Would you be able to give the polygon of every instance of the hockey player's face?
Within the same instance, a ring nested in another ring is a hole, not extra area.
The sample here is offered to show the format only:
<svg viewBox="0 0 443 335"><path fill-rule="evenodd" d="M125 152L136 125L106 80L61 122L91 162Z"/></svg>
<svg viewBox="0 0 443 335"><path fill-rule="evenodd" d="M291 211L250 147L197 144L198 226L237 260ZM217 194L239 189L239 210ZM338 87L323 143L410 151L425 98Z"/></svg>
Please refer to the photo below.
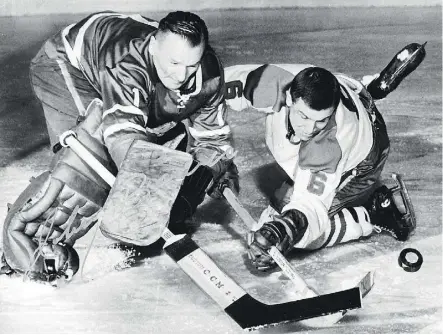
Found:
<svg viewBox="0 0 443 335"><path fill-rule="evenodd" d="M152 54L153 54L154 62L159 78L165 87L171 90L177 90L197 71L204 51L204 45L202 44L192 47L189 42L178 34L168 32L156 37L151 43L153 42Z"/></svg>
<svg viewBox="0 0 443 335"><path fill-rule="evenodd" d="M332 107L322 110L316 110L311 108L304 102L302 98L298 98L289 108L289 119L294 130L295 136L301 140L306 141L318 134L321 130L325 128L329 120L335 109Z"/></svg>

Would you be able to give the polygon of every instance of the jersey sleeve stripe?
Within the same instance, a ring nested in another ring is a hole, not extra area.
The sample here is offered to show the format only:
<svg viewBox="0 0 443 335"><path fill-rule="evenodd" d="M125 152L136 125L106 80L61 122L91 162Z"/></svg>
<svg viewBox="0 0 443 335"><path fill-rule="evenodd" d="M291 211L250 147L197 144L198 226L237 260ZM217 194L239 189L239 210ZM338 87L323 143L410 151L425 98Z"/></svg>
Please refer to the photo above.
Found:
<svg viewBox="0 0 443 335"><path fill-rule="evenodd" d="M149 20L145 18L139 14L132 14L134 15L129 15L130 18L141 23L143 23L152 26L156 28L158 28L158 22L151 20Z"/></svg>
<svg viewBox="0 0 443 335"><path fill-rule="evenodd" d="M332 244L331 243L332 238L336 232L336 221L337 219L335 215L330 221L331 226L331 230L327 239L323 244L321 247L321 248L325 247Z"/></svg>
<svg viewBox="0 0 443 335"><path fill-rule="evenodd" d="M99 13L94 15L80 28L78 33L75 39L74 45L72 48L66 38L70 30L75 24L70 25L63 30L62 35L65 48L67 55L72 65L79 69L79 59L81 59L81 55L84 37L85 37L86 31L93 23L97 19L101 17L110 16L115 16L121 18L127 18L129 17L134 20L157 28L158 24L157 22L148 20L144 18L139 14L131 15L127 15L116 13Z"/></svg>
<svg viewBox="0 0 443 335"><path fill-rule="evenodd" d="M72 24L63 29L62 34L62 38L63 42L66 52L68 58L70 62L75 68L80 69L79 66L78 61L71 46L67 40L66 37L69 33L70 29L76 24Z"/></svg>
<svg viewBox="0 0 443 335"><path fill-rule="evenodd" d="M212 130L198 130L193 127L189 127L189 131L192 136L197 139L202 138L211 138L225 135L229 135L231 132L230 127L231 126L227 125L223 127L218 129Z"/></svg>
<svg viewBox="0 0 443 335"><path fill-rule="evenodd" d="M134 129L146 134L146 129L143 127L134 123L130 122L125 122L123 123L115 124L110 126L104 131L103 136L105 140L114 134L123 130L132 129Z"/></svg>
<svg viewBox="0 0 443 335"><path fill-rule="evenodd" d="M78 92L73 83L72 78L67 68L66 63L60 60L56 60L61 70L62 75L65 81L66 85L68 89L81 116L85 116L86 115L86 111Z"/></svg>
<svg viewBox="0 0 443 335"><path fill-rule="evenodd" d="M102 119L103 119L109 115L115 113L120 112L128 114L137 115L142 116L144 121L145 126L147 123L147 116L138 108L134 106L125 106L118 104L116 104L111 108L107 110L103 113Z"/></svg>
<svg viewBox="0 0 443 335"><path fill-rule="evenodd" d="M340 230L335 243L336 244L340 243L343 239L344 236L346 232L347 221L348 221L345 215L349 215L349 211L348 213L346 209L343 209L343 211L338 213L340 220L341 225Z"/></svg>
<svg viewBox="0 0 443 335"><path fill-rule="evenodd" d="M226 109L226 107L224 103L220 103L217 109L218 109L217 113L217 117L218 125L221 127L225 126L224 114Z"/></svg>
<svg viewBox="0 0 443 335"><path fill-rule="evenodd" d="M95 20L101 17L106 16L110 16L127 17L120 14L106 13L101 13L94 15L80 28L75 40L73 51L76 58L76 59L80 59L81 57L81 51L83 44L84 38L86 31Z"/></svg>

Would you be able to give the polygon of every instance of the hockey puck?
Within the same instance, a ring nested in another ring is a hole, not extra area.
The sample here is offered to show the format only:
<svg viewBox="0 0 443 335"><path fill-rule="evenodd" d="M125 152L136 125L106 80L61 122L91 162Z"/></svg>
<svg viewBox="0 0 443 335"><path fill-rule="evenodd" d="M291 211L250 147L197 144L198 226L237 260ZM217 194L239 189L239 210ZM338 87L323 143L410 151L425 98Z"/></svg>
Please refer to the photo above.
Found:
<svg viewBox="0 0 443 335"><path fill-rule="evenodd" d="M405 271L410 272L414 272L418 271L421 267L423 262L423 257L419 251L413 248L406 248L401 251L401 252L398 259L399 266L403 268ZM411 262L411 258L416 258L416 260ZM415 257L410 255L412 254L416 256Z"/></svg>

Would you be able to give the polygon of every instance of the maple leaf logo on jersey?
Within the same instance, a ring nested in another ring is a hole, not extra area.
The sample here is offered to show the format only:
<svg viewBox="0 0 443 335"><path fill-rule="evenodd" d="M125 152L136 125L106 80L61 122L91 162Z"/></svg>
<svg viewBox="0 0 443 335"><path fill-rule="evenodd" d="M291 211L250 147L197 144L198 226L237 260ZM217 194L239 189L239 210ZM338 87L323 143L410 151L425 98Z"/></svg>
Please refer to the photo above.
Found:
<svg viewBox="0 0 443 335"><path fill-rule="evenodd" d="M177 108L182 109L186 107L185 105L188 101L190 99L190 95L186 94L181 95L179 91L177 91L178 99L178 103Z"/></svg>

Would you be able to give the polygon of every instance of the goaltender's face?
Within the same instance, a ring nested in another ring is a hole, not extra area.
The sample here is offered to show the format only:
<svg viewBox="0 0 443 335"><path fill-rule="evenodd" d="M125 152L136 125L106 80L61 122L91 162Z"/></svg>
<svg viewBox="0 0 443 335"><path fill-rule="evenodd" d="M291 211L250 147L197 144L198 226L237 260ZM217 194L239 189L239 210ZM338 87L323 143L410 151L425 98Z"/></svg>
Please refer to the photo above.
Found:
<svg viewBox="0 0 443 335"><path fill-rule="evenodd" d="M289 119L294 131L296 137L303 141L307 141L319 133L323 129L325 128L331 116L334 112L336 108L332 107L321 110L317 110L313 109L306 104L302 98L298 98L289 108Z"/></svg>
<svg viewBox="0 0 443 335"><path fill-rule="evenodd" d="M160 80L167 89L174 90L178 90L199 68L201 59L205 48L203 43L193 47L185 38L177 34L170 32L162 32L151 38L149 50L153 57L155 67Z"/></svg>

